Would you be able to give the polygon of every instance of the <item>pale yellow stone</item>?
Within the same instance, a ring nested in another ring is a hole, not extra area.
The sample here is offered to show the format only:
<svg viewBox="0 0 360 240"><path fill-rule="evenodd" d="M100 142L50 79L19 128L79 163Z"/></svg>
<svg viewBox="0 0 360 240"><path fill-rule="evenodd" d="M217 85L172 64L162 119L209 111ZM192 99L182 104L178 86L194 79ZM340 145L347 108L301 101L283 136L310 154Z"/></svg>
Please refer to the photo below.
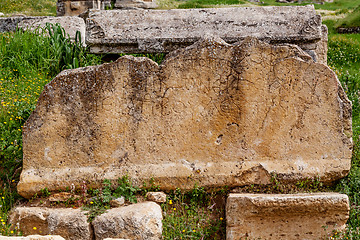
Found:
<svg viewBox="0 0 360 240"><path fill-rule="evenodd" d="M335 193L315 193L311 194L230 194L227 200L226 209L226 221L227 225L226 236L226 240L253 239L265 239L269 240L274 239L287 239L285 240L306 239L311 240L326 239L333 230L340 231L344 230L346 226L346 222L349 216L349 201L347 195Z"/></svg>
<svg viewBox="0 0 360 240"><path fill-rule="evenodd" d="M352 149L351 106L334 72L325 65L315 62L299 48L293 45L275 46L263 43L253 38L249 38L232 46L220 40L203 40L189 47L172 52L160 66L146 58L122 57L115 62L98 66L63 71L46 86L39 99L37 107L25 125L23 133L24 149L23 169L18 187L19 194L28 198L45 187L51 191L68 187L73 184L79 188L84 180L94 187L101 186L104 179L116 180L126 174L139 186L153 178L162 189L191 189L196 182L200 186L213 187L226 185L230 187L252 184L265 184L270 182L270 174L274 173L285 182L318 176L323 182L330 182L345 176L349 172Z"/></svg>
<svg viewBox="0 0 360 240"><path fill-rule="evenodd" d="M9 214L9 222L14 226L18 226L18 227L24 235L45 235L49 234L54 235L59 235L68 240L77 240L79 239L88 240L92 239L92 231L90 225L87 221L88 217L82 209L62 208L31 207L14 207ZM53 238L44 238L50 240ZM38 239L43 240L43 238Z"/></svg>

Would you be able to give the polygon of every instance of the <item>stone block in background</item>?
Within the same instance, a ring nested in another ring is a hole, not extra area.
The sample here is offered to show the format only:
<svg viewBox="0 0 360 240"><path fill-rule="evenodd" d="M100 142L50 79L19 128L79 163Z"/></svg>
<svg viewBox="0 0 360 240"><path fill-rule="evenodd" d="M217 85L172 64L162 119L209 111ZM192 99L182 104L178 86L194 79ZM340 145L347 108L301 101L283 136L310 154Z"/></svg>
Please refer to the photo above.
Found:
<svg viewBox="0 0 360 240"><path fill-rule="evenodd" d="M316 240L321 239L327 239L328 235L334 230L340 231L345 229L346 223L349 216L349 201L347 195L335 193L315 193L311 194L230 194L227 200L226 209L226 220L227 228L226 232L227 240L248 239L285 239L289 240L302 239Z"/></svg>
<svg viewBox="0 0 360 240"><path fill-rule="evenodd" d="M321 25L321 16L317 15L313 6L271 7L255 7L251 8L245 7L240 8L192 9L150 10L121 10L103 11L91 10L86 22L87 34L86 40L91 52L96 53L132 53L147 52L152 53L169 52L181 47L187 47L206 35L220 37L228 43L233 43L250 36L273 43L290 43L300 45L314 44L322 39Z"/></svg>
<svg viewBox="0 0 360 240"><path fill-rule="evenodd" d="M158 240L162 239L162 211L160 206L153 202L142 202L144 203L133 204L128 206L110 209L105 213L95 218L92 223L96 240L102 240L108 238L122 238L136 240Z"/></svg>
<svg viewBox="0 0 360 240"><path fill-rule="evenodd" d="M158 7L155 1L155 0L116 0L114 5L116 9L150 9Z"/></svg>
<svg viewBox="0 0 360 240"><path fill-rule="evenodd" d="M73 184L80 187L83 181L90 183L92 188L101 186L104 179L116 180L126 175L138 186L153 178L162 189L191 189L195 185L209 187L227 186L232 187L254 184L270 184L271 173L275 173L283 181L295 181L308 178L317 178L328 183L346 176L350 168L352 149L351 106L334 72L323 64L315 63L310 56L295 45L271 45L252 38L247 39L232 46L219 39L204 39L191 46L170 53L160 66L149 59L125 56L112 63L96 66L63 71L46 86L40 97L36 108L27 121L23 130L23 169L17 191L27 199L45 187L51 191L65 189Z"/></svg>
<svg viewBox="0 0 360 240"><path fill-rule="evenodd" d="M64 28L65 32L69 35L72 40L75 40L76 33L78 30L81 34L82 41L85 45L85 23L83 19L79 17L9 17L7 18L0 18L0 32L4 32L15 31L17 27L24 29L34 30L40 27L45 27L46 23L59 24Z"/></svg>
<svg viewBox="0 0 360 240"><path fill-rule="evenodd" d="M10 213L9 218L9 222L15 226L18 226L24 235L32 235L36 234L41 235L59 235L68 240L76 240L80 239L87 240L92 240L92 230L89 223L87 221L88 216L80 209L64 208L52 208L30 207L14 207Z"/></svg>
<svg viewBox="0 0 360 240"><path fill-rule="evenodd" d="M62 0L58 0L57 3L57 16L77 16L85 14L89 9L96 9L103 10L111 7L111 0Z"/></svg>

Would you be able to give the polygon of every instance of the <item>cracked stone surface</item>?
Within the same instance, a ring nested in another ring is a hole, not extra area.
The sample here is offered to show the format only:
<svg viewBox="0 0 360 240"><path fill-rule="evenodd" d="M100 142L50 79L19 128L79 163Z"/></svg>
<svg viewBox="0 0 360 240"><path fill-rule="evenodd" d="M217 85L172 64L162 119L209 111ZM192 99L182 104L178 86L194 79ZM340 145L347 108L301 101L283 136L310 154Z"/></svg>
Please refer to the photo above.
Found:
<svg viewBox="0 0 360 240"><path fill-rule="evenodd" d="M61 208L30 207L16 207L11 210L9 217L9 222L15 226L18 226L24 235L33 235L37 234L42 235L59 235L64 238L70 240L77 240L79 239L88 240L92 239L92 230L89 223L87 221L87 215L81 209ZM44 238L49 240L52 238Z"/></svg>
<svg viewBox="0 0 360 240"><path fill-rule="evenodd" d="M278 6L256 7L224 8L190 9L152 10L90 10L86 23L86 40L91 52L98 53L141 53L146 52L155 53L172 51L180 47L187 47L206 35L219 37L228 43L233 43L250 36L273 43L290 43L303 45L316 43L322 38L321 23L321 16L315 13L314 6L306 6L276 7Z"/></svg>
<svg viewBox="0 0 360 240"><path fill-rule="evenodd" d="M160 205L153 202L144 202L123 207L115 208L109 210L105 213L96 217L92 223L96 240L103 240L110 237L113 238L120 238L136 240L158 240L162 239L162 211Z"/></svg>
<svg viewBox="0 0 360 240"><path fill-rule="evenodd" d="M349 200L346 194L332 193L310 193L306 194L230 194L227 200L226 209L226 221L227 225L226 236L226 240L245 239L286 239L290 240L301 239L328 239L333 230L340 231L344 230L349 216Z"/></svg>
<svg viewBox="0 0 360 240"><path fill-rule="evenodd" d="M253 38L248 38L231 46L220 39L204 39L191 46L170 53L160 66L150 59L125 56L112 63L91 67L63 71L46 86L39 99L37 107L25 124L23 132L24 159L18 192L27 199L45 187L52 191L56 189L65 189L73 184L80 187L84 180L94 187L101 186L104 179L116 180L126 174L139 186L153 178L162 189L191 189L194 185L212 187L227 185L231 187L252 184L265 184L270 182L270 174L275 172L282 181L295 181L311 177L319 177L322 182L331 182L345 176L349 172L352 149L351 106L334 72L325 65L314 62L311 57L295 45L270 45Z"/></svg>

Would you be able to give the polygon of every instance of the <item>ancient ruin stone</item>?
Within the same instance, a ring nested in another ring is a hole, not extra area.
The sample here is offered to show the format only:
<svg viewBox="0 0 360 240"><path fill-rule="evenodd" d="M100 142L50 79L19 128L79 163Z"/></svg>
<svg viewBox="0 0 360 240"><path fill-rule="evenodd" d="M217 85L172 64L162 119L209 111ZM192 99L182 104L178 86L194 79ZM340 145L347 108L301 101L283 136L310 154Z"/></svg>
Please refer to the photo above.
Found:
<svg viewBox="0 0 360 240"><path fill-rule="evenodd" d="M166 202L167 197L165 193L163 192L150 192L146 193L146 196L145 196L147 200L152 201L159 203L163 203Z"/></svg>
<svg viewBox="0 0 360 240"><path fill-rule="evenodd" d="M239 8L193 9L149 10L123 10L101 11L91 10L86 22L87 34L86 40L92 53L108 53L169 52L181 47L185 47L192 44L201 38L208 35L220 37L228 43L233 43L250 36L273 43L290 43L307 45L321 40L321 16L316 14L313 6L281 7L271 6L267 7Z"/></svg>
<svg viewBox="0 0 360 240"><path fill-rule="evenodd" d="M156 0L144 0L146 1L140 0L116 0L115 3L115 8L120 9L139 9L137 8L146 9L150 9L158 7L155 1Z"/></svg>
<svg viewBox="0 0 360 240"><path fill-rule="evenodd" d="M94 228L95 238L97 240L102 240L108 238L123 238L135 240L158 240L162 239L162 211L160 206L153 202L144 202L142 203L134 204L124 207L110 209L105 213L96 217L92 223Z"/></svg>
<svg viewBox="0 0 360 240"><path fill-rule="evenodd" d="M87 216L81 209L61 208L52 208L30 207L15 207L11 212L9 216L9 222L15 226L19 226L19 229L26 235L36 234L45 235L49 234L54 235L59 235L67 239L72 240L85 239L83 240L92 239L92 231L90 225L87 221Z"/></svg>
<svg viewBox="0 0 360 240"><path fill-rule="evenodd" d="M50 190L65 189L73 184L79 188L84 180L94 187L102 186L103 179L115 180L127 174L138 187L152 178L163 189L191 189L196 182L199 186L213 187L226 185L230 187L252 184L268 184L273 172L283 181L296 181L300 179L319 177L321 181L330 182L346 176L350 168L352 149L351 106L334 72L324 65L316 63L296 45L271 46L251 37L232 46L220 40L206 39L186 48L170 53L160 66L149 59L125 56L112 63L91 67L63 71L46 86L40 97L36 108L23 127L23 167L17 191L27 199L45 187Z"/></svg>
<svg viewBox="0 0 360 240"><path fill-rule="evenodd" d="M9 17L7 18L0 18L0 32L4 32L15 31L17 27L30 30L34 30L40 27L45 27L46 23L59 24L63 27L66 33L69 34L70 38L74 40L78 30L81 34L82 42L85 43L85 23L83 19L78 17Z"/></svg>
<svg viewBox="0 0 360 240"><path fill-rule="evenodd" d="M113 207L119 207L125 204L125 199L122 195L121 197L114 199L113 199L109 202L112 208Z"/></svg>
<svg viewBox="0 0 360 240"><path fill-rule="evenodd" d="M0 236L0 240L66 240L60 236L52 235L47 236L37 235L28 235L30 236L22 237L14 237Z"/></svg>
<svg viewBox="0 0 360 240"><path fill-rule="evenodd" d="M349 202L348 198L345 194L331 193L316 193L312 194L230 194L227 201L226 208L226 221L227 225L226 236L226 240L245 239L285 239L289 240L296 239L312 239L316 240L321 239L327 239L328 235L334 230L340 231L345 229L345 225L349 215Z"/></svg>
<svg viewBox="0 0 360 240"><path fill-rule="evenodd" d="M71 199L80 199L80 196L78 195L73 194L66 192L59 192L61 193L57 193L50 195L52 196L49 196L48 200L51 202L65 202Z"/></svg>
<svg viewBox="0 0 360 240"><path fill-rule="evenodd" d="M58 0L57 3L57 16L78 16L84 14L87 10L92 9L96 9L103 10L111 7L111 0Z"/></svg>

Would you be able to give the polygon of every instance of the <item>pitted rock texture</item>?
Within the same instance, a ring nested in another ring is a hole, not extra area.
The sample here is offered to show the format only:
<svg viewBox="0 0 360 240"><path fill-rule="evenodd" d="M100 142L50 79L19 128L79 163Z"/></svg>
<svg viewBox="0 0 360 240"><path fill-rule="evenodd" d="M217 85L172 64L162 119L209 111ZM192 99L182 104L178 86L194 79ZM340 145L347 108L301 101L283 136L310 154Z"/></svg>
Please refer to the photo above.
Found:
<svg viewBox="0 0 360 240"><path fill-rule="evenodd" d="M289 240L296 239L307 239L311 240L326 239L333 230L341 231L345 229L347 220L349 216L349 201L347 195L335 193L315 193L313 194L230 194L227 200L226 209L226 223L227 227L226 234L226 240L245 239L285 239Z"/></svg>
<svg viewBox="0 0 360 240"><path fill-rule="evenodd" d="M46 86L39 99L37 107L23 127L23 169L17 191L27 199L45 187L50 190L65 189L73 184L80 187L84 180L94 187L100 187L104 179L116 180L126 174L139 186L153 178L162 189L191 189L194 185L210 187L225 186L231 187L252 184L268 184L274 171L281 180L290 181L314 177L318 177L325 182L330 182L346 176L350 168L352 149L351 106L334 72L324 65L315 62L296 45L269 45L253 38L247 39L232 46L221 40L206 39L186 48L172 52L160 66L149 59L125 56L112 63L91 67L63 71Z"/></svg>
<svg viewBox="0 0 360 240"><path fill-rule="evenodd" d="M87 35L86 40L91 52L98 53L106 53L169 52L181 47L189 46L204 36L214 36L222 38L228 43L233 43L250 36L273 43L310 44L321 40L321 16L317 15L313 6L304 6L278 7L270 6L266 7L219 8L195 9L147 10L121 10L103 11L91 10L86 21Z"/></svg>
<svg viewBox="0 0 360 240"><path fill-rule="evenodd" d="M106 213L96 217L92 223L93 225L96 240L102 240L110 237L113 238L122 238L136 240L158 240L162 239L162 211L160 206L153 202L146 202L142 203L134 204L124 207L109 209Z"/></svg>
<svg viewBox="0 0 360 240"><path fill-rule="evenodd" d="M0 236L0 240L66 240L60 236L55 236L51 235L47 236L37 235L28 235L30 236L22 237L14 237Z"/></svg>
<svg viewBox="0 0 360 240"><path fill-rule="evenodd" d="M79 239L88 240L92 239L92 230L89 223L87 221L87 216L81 209L61 208L52 208L30 207L15 207L11 212L9 216L9 222L16 226L17 225L24 235L38 234L43 235L59 235L68 240L77 240Z"/></svg>

